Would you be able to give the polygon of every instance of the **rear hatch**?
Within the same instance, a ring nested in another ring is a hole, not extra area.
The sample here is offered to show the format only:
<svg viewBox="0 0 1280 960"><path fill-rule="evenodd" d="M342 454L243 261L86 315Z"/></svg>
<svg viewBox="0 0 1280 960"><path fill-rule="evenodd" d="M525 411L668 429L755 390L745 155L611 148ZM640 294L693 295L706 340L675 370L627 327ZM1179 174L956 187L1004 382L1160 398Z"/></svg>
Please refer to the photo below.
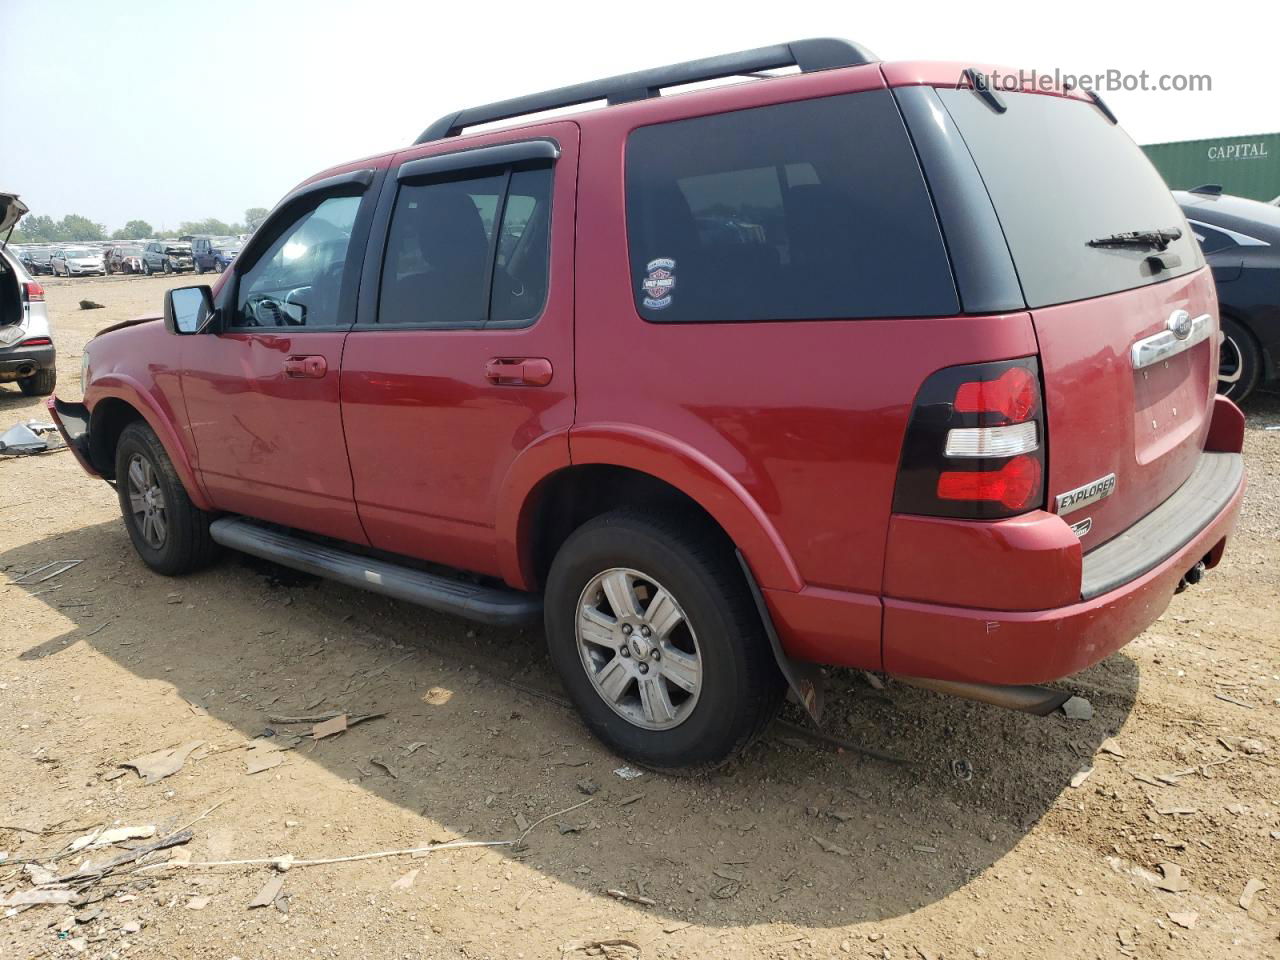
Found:
<svg viewBox="0 0 1280 960"><path fill-rule="evenodd" d="M1087 552L1126 529L1169 497L1190 475L1202 451L1216 383L1218 324L1215 288L1193 235L1167 187L1135 143L1096 106L1079 98L1027 93L1002 94L1005 110L999 113L970 89L937 91L956 122L980 170L998 216L1031 314L1039 345L1046 414L1048 506L1076 528Z"/></svg>
<svg viewBox="0 0 1280 960"><path fill-rule="evenodd" d="M14 226L28 211L27 206L14 194L0 192L0 247L7 245L7 240Z"/></svg>

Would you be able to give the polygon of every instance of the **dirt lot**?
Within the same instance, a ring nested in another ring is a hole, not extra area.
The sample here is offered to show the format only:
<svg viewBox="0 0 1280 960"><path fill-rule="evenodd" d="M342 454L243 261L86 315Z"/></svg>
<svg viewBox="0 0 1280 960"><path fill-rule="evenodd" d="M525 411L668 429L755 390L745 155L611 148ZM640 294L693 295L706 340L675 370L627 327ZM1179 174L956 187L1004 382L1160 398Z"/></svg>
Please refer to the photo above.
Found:
<svg viewBox="0 0 1280 960"><path fill-rule="evenodd" d="M879 958L1280 957L1280 430L1280 396L1252 402L1247 447L1251 486L1241 527L1224 563L1130 646L1066 685L1093 703L1093 719L1033 718L836 672L827 732L902 761L832 751L780 726L731 768L709 779L619 778L620 761L597 745L563 706L538 633L488 630L232 556L200 576L168 581L147 571L128 545L111 488L84 476L66 451L0 462L0 852L0 895L29 888L22 860L45 862L94 826L153 825L162 837L190 823L194 836L181 853L195 861L346 856L447 840L512 841L538 819L522 847L479 847L277 871L266 865L146 869L87 887L87 905L44 905L0 915L0 957L152 957L531 958L874 957ZM165 278L47 281L64 395L76 395L81 346L99 327L158 308ZM305 740L265 772L246 773L251 737L310 730L270 719L331 711L384 714L331 739ZM177 774L149 786L131 771L113 778L122 761L189 741L203 741ZM40 403L0 386L0 427L44 414ZM18 586L6 582L60 558L84 561L52 581ZM125 850L120 846L68 855L51 866L57 874ZM273 875L284 881L274 907L248 908ZM1266 884L1247 910L1239 902L1252 878ZM86 296L107 309L78 310Z"/></svg>

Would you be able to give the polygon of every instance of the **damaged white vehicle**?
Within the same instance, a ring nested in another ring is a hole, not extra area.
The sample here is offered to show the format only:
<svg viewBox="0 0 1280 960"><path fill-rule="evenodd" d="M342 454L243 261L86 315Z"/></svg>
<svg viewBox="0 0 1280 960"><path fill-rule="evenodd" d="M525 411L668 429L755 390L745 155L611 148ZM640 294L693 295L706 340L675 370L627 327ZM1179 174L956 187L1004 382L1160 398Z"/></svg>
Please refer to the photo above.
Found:
<svg viewBox="0 0 1280 960"><path fill-rule="evenodd" d="M42 396L53 394L56 384L56 354L46 308L44 288L30 276L14 254L7 249L7 242L16 224L28 209L14 194L0 192L0 384L16 382L25 395Z"/></svg>

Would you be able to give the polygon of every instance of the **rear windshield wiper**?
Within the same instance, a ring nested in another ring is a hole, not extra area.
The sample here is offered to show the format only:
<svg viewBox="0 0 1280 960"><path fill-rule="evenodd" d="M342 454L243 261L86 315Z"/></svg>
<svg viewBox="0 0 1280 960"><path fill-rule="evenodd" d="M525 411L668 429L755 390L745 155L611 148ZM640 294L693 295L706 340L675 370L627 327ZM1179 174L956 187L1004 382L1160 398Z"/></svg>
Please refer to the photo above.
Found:
<svg viewBox="0 0 1280 960"><path fill-rule="evenodd" d="M1177 228L1166 229L1131 231L1118 233L1087 241L1087 245L1094 247L1127 246L1153 248L1163 252L1172 242L1182 238L1182 231Z"/></svg>

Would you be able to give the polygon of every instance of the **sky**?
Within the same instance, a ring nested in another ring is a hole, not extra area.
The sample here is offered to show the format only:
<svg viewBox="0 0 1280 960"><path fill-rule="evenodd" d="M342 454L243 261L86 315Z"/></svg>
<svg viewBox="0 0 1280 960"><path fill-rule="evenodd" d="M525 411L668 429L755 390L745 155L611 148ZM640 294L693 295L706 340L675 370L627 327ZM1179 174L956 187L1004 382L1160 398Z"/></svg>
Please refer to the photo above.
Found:
<svg viewBox="0 0 1280 960"><path fill-rule="evenodd" d="M804 2L762 3L690 0L630 5L552 1L497 3L312 0L132 0L127 5L91 0L0 0L0 97L6 121L0 133L0 190L18 192L36 215L82 214L113 229L137 217L160 229L207 217L237 222L248 207L270 207L297 182L336 163L410 144L430 120L462 107L636 69L811 36L857 39L884 60L957 60L1078 73L1210 74L1211 92L1106 92L1103 97L1138 143L1280 132L1280 100L1272 91L1280 3L1234 7L1229 26L1217 25L1209 7L1191 2L1032 4Z"/></svg>

